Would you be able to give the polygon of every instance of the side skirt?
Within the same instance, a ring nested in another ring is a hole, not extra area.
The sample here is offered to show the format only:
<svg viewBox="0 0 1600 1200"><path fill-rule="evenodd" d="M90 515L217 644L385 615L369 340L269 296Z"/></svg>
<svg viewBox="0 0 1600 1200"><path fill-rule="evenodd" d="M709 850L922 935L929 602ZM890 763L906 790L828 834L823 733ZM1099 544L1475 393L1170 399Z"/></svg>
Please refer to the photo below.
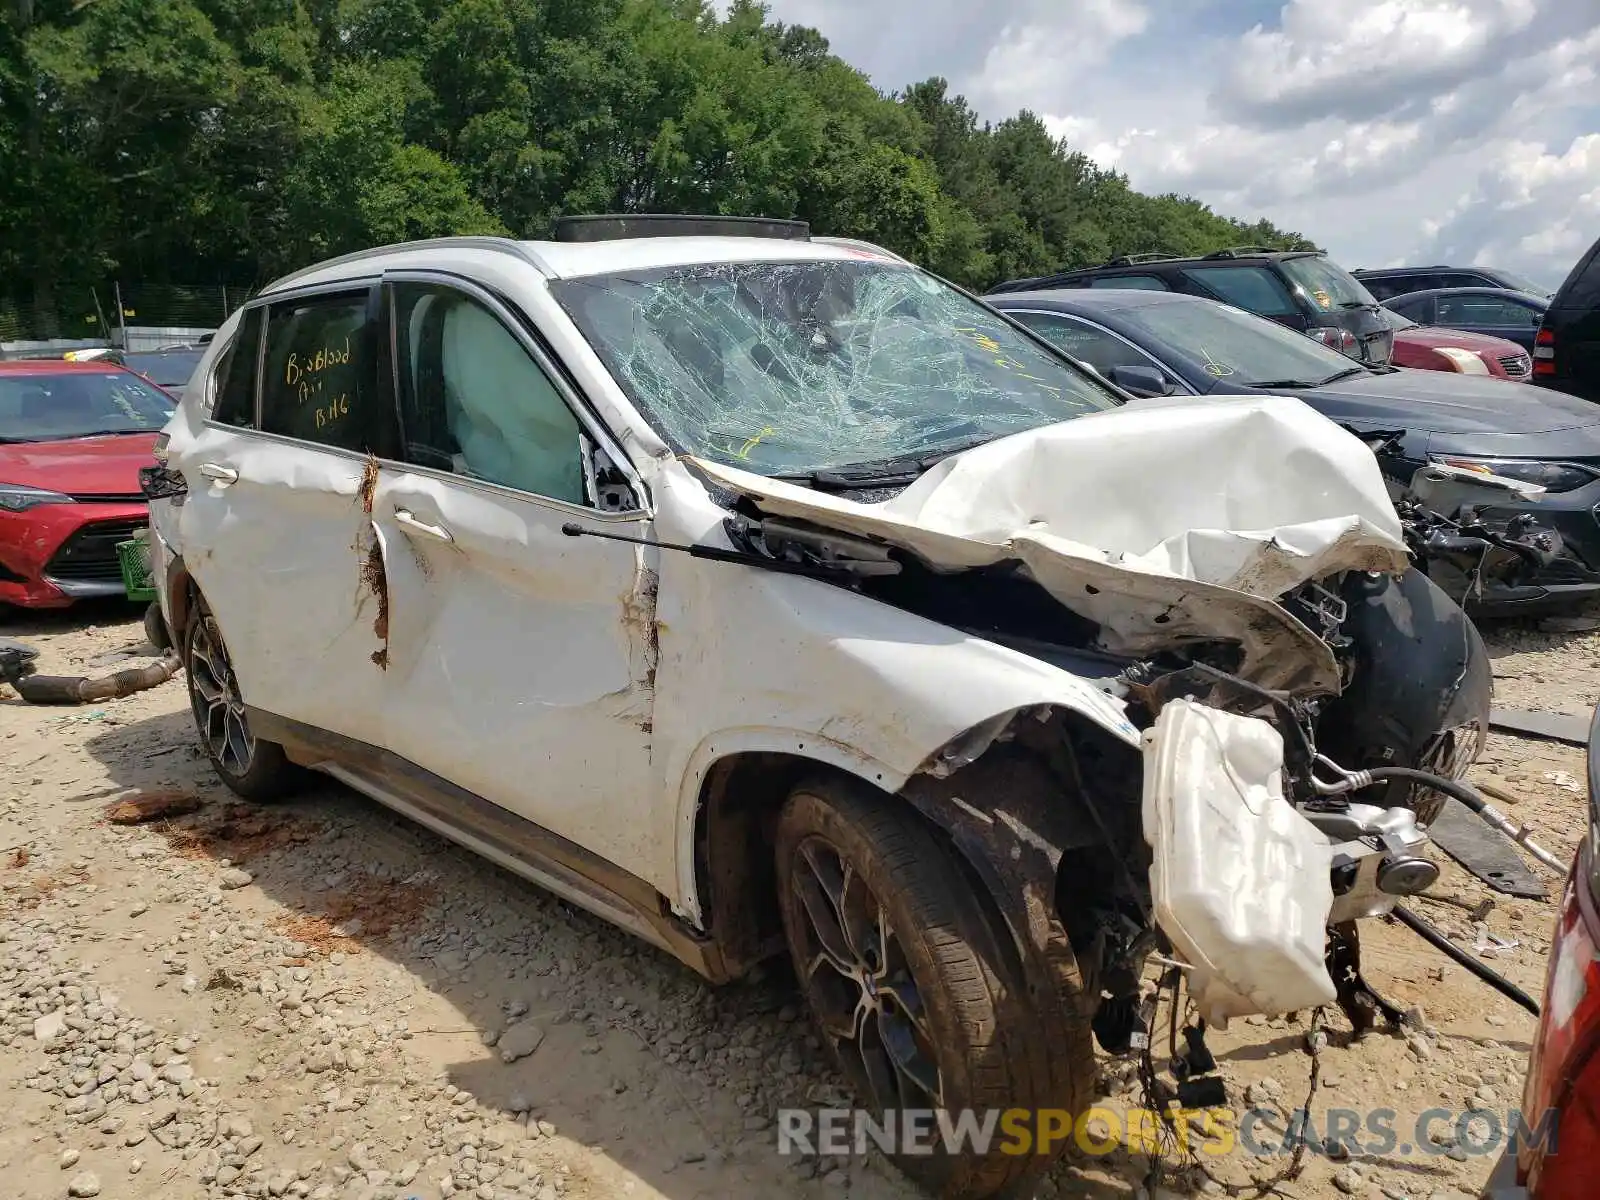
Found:
<svg viewBox="0 0 1600 1200"><path fill-rule="evenodd" d="M648 883L582 847L389 751L251 707L246 711L251 730L260 738L281 744L291 761L331 776L372 799L539 886L660 948L715 984L734 978L716 940L697 933L672 914L667 900Z"/></svg>

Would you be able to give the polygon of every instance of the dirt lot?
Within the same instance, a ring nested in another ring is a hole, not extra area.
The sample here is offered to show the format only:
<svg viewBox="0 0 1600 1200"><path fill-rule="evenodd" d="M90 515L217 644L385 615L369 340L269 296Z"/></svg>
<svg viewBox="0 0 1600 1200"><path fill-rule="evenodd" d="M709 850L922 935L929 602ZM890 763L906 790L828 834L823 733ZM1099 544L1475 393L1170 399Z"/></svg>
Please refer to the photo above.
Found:
<svg viewBox="0 0 1600 1200"><path fill-rule="evenodd" d="M838 1091L784 974L715 992L671 960L328 781L293 803L258 811L232 803L196 747L181 678L137 697L75 709L30 708L0 687L0 1160L5 1194L25 1200L87 1195L144 1200L250 1195L374 1200L760 1197L912 1197L912 1190L877 1156L819 1158L776 1153L775 1111L837 1102ZM1393 1108L1399 1145L1388 1154L1308 1158L1303 1175L1275 1193L1310 1200L1350 1195L1397 1200L1475 1197L1494 1159L1459 1146L1443 1120L1425 1149L1409 1142L1422 1110L1516 1107L1532 1019L1397 926L1377 926L1365 935L1368 977L1401 1005L1420 1005L1428 1033L1350 1040L1341 1016L1330 1015L1315 1110ZM1600 700L1600 635L1491 630L1500 704L1582 712ZM1257 1138L1268 1143L1304 1097L1310 1061L1306 1021L1241 1022L1212 1037L1236 1106L1273 1110ZM1572 853L1583 825L1581 750L1496 736L1479 771L1523 799L1513 810L1562 856ZM148 653L135 615L118 606L61 617L0 617L0 632L39 646L45 673L82 674L126 651ZM1516 948L1489 952L1488 961L1532 993L1540 992L1553 906L1498 897L1485 927ZM1138 1197L1147 1163L1118 1151L1068 1160L1037 1196ZM1231 1194L1284 1164L1236 1150L1167 1183L1157 1195ZM1450 865L1421 911L1468 947L1481 935L1469 911L1490 893ZM107 806L156 792L195 811L129 827L109 822ZM1125 1063L1102 1062L1111 1113L1136 1101Z"/></svg>

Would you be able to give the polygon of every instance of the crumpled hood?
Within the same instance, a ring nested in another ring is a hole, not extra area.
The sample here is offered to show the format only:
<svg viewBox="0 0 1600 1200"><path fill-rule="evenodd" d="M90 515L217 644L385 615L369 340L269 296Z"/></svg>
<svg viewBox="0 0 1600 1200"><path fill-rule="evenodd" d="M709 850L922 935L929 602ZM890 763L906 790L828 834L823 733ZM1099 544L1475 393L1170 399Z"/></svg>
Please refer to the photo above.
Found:
<svg viewBox="0 0 1600 1200"><path fill-rule="evenodd" d="M1226 638L1239 641L1246 651L1245 674L1264 684L1336 692L1339 678L1331 650L1275 600L1304 583L1343 570L1403 571L1409 563L1400 525L1371 451L1298 400L1273 396L1156 399L1014 435L945 460L896 497L882 504L863 504L704 460L696 466L721 484L753 498L763 511L883 540L916 554L936 569L957 570L1016 560L1062 604L1102 626L1102 642L1113 651L1140 654L1188 640Z"/></svg>

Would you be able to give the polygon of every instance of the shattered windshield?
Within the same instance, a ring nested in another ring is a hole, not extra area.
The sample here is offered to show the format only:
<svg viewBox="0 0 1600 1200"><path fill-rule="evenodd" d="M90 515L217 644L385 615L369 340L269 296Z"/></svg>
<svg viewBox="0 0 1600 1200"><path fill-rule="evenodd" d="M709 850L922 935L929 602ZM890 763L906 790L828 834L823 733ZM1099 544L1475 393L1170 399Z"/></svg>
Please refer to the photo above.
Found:
<svg viewBox="0 0 1600 1200"><path fill-rule="evenodd" d="M913 455L932 455L1116 406L1114 395L1052 355L990 310L916 269L881 261L829 260L706 264L572 279L552 284L552 290L634 403L674 444L690 453L764 474L795 474Z"/></svg>

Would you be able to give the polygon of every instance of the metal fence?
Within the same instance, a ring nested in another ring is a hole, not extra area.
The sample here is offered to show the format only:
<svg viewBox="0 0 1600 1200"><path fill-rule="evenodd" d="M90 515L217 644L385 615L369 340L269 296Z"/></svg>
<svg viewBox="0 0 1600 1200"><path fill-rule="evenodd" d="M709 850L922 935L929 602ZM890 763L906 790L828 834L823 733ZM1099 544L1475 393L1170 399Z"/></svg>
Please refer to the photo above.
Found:
<svg viewBox="0 0 1600 1200"><path fill-rule="evenodd" d="M202 285L149 284L133 281L112 280L89 287L67 288L54 304L45 306L0 295L0 354L11 355L95 345L114 345L134 349L149 349L179 341L192 341L203 333L215 330L227 316L253 294L252 288L220 284Z"/></svg>

